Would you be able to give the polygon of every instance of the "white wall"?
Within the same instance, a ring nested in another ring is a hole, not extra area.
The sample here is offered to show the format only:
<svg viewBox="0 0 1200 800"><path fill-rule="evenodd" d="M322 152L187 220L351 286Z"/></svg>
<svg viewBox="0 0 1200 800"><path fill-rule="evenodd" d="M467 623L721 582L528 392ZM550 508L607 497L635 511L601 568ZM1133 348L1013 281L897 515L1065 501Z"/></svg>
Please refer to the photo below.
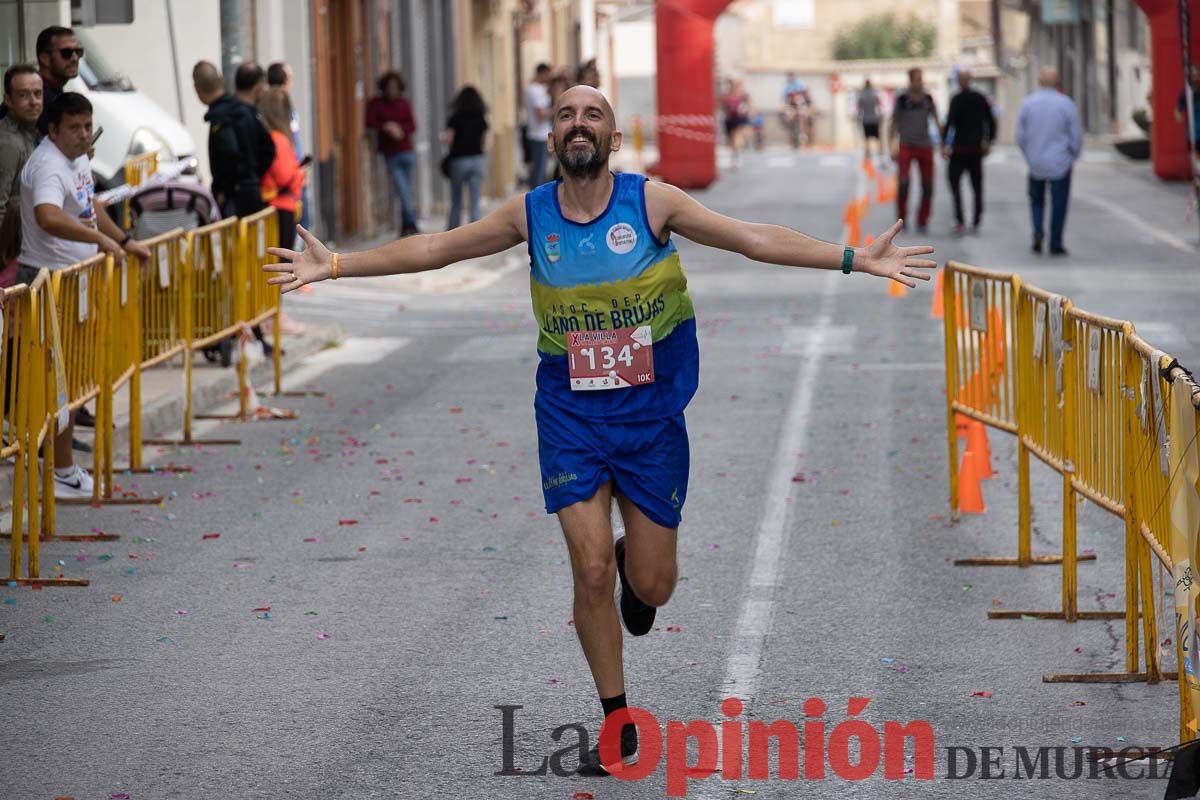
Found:
<svg viewBox="0 0 1200 800"><path fill-rule="evenodd" d="M252 48L254 57L265 70L274 61L285 61L291 66L293 74L291 98L300 119L302 154L315 152L314 104L315 88L313 77L309 5L295 0L259 0L256 4L256 39ZM316 170L310 169L307 178L310 203L317 197Z"/></svg>
<svg viewBox="0 0 1200 800"><path fill-rule="evenodd" d="M221 51L219 5L215 0L135 0L134 22L129 25L100 25L86 30L102 49L104 57L116 69L128 76L136 87L172 116L181 118L196 144L202 179L207 182L209 178L207 151L207 124L202 120L206 108L198 101L192 86L191 73L193 65L200 60L208 60L220 66ZM167 20L167 3L173 12L180 93L176 92L176 73L173 69ZM184 102L180 110L179 94Z"/></svg>
<svg viewBox="0 0 1200 800"><path fill-rule="evenodd" d="M613 27L614 47L614 71L617 78L654 76L656 69L656 53L655 22L651 19L615 23Z"/></svg>
<svg viewBox="0 0 1200 800"><path fill-rule="evenodd" d="M616 87L617 103L614 109L619 127L628 136L632 129L632 117L638 114L650 126L646 137L652 140L655 136L652 124L657 115L657 103L655 79L656 69L656 28L653 17L646 19L615 23L612 27L613 51L612 78Z"/></svg>

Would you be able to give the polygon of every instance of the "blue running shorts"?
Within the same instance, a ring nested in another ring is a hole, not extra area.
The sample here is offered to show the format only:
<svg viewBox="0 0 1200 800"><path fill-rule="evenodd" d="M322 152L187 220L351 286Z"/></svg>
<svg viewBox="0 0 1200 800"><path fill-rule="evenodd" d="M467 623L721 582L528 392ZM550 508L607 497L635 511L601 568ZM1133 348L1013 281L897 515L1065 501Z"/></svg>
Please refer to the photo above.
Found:
<svg viewBox="0 0 1200 800"><path fill-rule="evenodd" d="M612 479L616 490L628 498L652 521L666 528L678 528L686 495L690 463L689 443L683 413L652 421L616 422L585 420L559 410L543 409L535 405L541 473L546 511L552 514L567 506L593 497L601 485Z"/></svg>

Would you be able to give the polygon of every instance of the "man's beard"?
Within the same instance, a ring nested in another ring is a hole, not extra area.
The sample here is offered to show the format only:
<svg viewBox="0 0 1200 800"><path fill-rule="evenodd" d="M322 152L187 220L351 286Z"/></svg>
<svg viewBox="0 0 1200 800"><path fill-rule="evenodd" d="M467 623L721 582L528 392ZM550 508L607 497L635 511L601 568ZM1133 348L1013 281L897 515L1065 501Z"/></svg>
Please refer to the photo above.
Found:
<svg viewBox="0 0 1200 800"><path fill-rule="evenodd" d="M607 144L603 148L589 130L572 129L562 140L555 142L556 155L564 175L577 179L589 179L597 177L606 165L609 151ZM582 136L592 144L591 151L587 153L572 148L569 143L577 136Z"/></svg>

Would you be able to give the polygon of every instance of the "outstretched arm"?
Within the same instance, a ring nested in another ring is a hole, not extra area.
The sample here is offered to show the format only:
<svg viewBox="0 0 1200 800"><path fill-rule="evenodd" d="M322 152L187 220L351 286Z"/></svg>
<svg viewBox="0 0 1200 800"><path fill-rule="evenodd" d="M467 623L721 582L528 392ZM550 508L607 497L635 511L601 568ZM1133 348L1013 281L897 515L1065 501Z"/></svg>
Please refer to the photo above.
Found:
<svg viewBox="0 0 1200 800"><path fill-rule="evenodd" d="M747 222L722 215L707 208L678 188L662 183L646 183L647 210L652 224L662 221L662 235L675 232L697 243L741 254L755 261L790 266L824 269L840 269L845 246L818 240L782 226ZM889 230L880 235L869 248L854 248L853 271L891 278L910 287L916 287L914 280L929 280L931 276L921 270L936 268L936 262L916 257L934 252L931 246L897 247L892 240L902 225L899 219Z"/></svg>
<svg viewBox="0 0 1200 800"><path fill-rule="evenodd" d="M502 252L525 240L525 212L523 195L509 200L500 208L476 222L446 232L410 236L370 250L338 254L338 277L363 277L413 273L438 269L457 262ZM331 278L333 254L315 237L300 225L296 228L307 246L302 253L281 248L268 248L268 252L286 261L281 263L264 265L263 271L281 273L269 279L267 283L281 286L281 292L286 293L307 284Z"/></svg>

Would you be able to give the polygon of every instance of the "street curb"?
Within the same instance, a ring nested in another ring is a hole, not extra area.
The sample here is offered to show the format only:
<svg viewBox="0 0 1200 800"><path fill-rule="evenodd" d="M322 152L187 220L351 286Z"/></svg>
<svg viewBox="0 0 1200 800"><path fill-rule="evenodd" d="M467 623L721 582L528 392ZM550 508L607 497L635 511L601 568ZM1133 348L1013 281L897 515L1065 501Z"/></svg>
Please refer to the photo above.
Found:
<svg viewBox="0 0 1200 800"><path fill-rule="evenodd" d="M193 370L193 413L203 413L232 401L231 393L236 394L237 381L235 368ZM143 437L147 439L181 434L186 401L180 392L163 396L143 406L142 413ZM340 326L333 324L311 328L303 335L285 340L282 371L285 376L310 356L324 349L330 341L342 341L344 333ZM129 442L129 419L127 414L115 414L113 446L118 468L126 459ZM273 364L268 358L251 365L248 372L251 385L273 382ZM0 468L0 502L11 507L13 485L13 465L5 463ZM77 462L89 469L93 467L92 454L77 454ZM117 468L114 472L114 481L122 472ZM144 446L145 451L153 451L153 446ZM182 377L182 368L172 367L179 371ZM202 354L196 353L196 357L203 359ZM270 394L264 393L264 398L270 398Z"/></svg>
<svg viewBox="0 0 1200 800"><path fill-rule="evenodd" d="M225 369L193 371L193 414L202 414L236 399L236 366ZM157 399L142 409L143 438L149 439L181 434L185 404L182 395L172 395ZM284 348L287 354L283 357L282 372L284 377L301 362L322 349L331 341L340 341L345 337L342 329L335 324L313 329L298 337L288 340ZM248 380L257 389L261 383L273 383L273 365L270 359L263 359L251 364L248 369ZM114 452L126 451L129 443L128 417L120 416L115 419ZM261 396L268 399L271 395L264 391ZM204 376L205 380L197 380L198 376Z"/></svg>

